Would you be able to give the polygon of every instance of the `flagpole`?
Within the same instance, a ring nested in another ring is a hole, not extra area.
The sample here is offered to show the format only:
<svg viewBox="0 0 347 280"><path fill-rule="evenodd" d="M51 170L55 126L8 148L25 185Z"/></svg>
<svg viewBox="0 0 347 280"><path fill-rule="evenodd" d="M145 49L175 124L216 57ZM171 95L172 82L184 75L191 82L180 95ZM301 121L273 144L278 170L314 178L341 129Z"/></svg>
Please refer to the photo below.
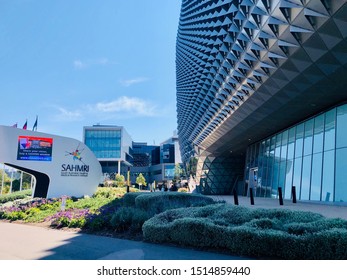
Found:
<svg viewBox="0 0 347 280"><path fill-rule="evenodd" d="M31 130L36 131L37 131L38 121L38 115L36 115L36 119L34 125L33 124L33 129Z"/></svg>
<svg viewBox="0 0 347 280"><path fill-rule="evenodd" d="M27 128L27 118L26 121L22 129L26 130Z"/></svg>

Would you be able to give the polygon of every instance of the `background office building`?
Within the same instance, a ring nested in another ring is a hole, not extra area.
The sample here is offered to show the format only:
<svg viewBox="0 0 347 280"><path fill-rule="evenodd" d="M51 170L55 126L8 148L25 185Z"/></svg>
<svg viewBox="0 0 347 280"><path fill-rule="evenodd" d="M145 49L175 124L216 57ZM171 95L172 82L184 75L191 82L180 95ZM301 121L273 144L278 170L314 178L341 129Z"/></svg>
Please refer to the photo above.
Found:
<svg viewBox="0 0 347 280"><path fill-rule="evenodd" d="M146 180L146 182L152 182L153 180L150 172L149 167L160 163L159 146L155 145L149 145L145 142L132 142L132 152L133 150L132 156L133 160L130 174L131 182L136 182L136 179L139 174L142 173Z"/></svg>
<svg viewBox="0 0 347 280"><path fill-rule="evenodd" d="M178 29L176 59L178 132L182 158L188 170L198 181L200 192L210 194L230 194L235 187L240 194L247 195L249 188L253 188L257 196L277 198L279 186L283 189L285 198L291 198L291 187L295 185L298 199L331 202L347 202L347 180L344 171L347 163L347 0L259 0L250 1L194 0L183 0Z"/></svg>
<svg viewBox="0 0 347 280"><path fill-rule="evenodd" d="M179 164L183 169L177 133L178 132L174 131L173 136L162 142L159 147L160 155L160 163L155 165L150 166L150 170L152 175L152 179L158 182L165 182L173 180L175 175L175 165Z"/></svg>
<svg viewBox="0 0 347 280"><path fill-rule="evenodd" d="M181 160L177 134L174 132L173 136L164 141L159 145L149 145L145 142L134 142L124 127L120 126L103 125L84 126L84 143L92 150L102 166L102 171L105 178L114 178L115 174L120 174L127 178L127 171L130 170L130 178L131 184L135 184L137 176L142 173L145 178L147 183L163 183L174 179L175 164L181 164Z"/></svg>
<svg viewBox="0 0 347 280"><path fill-rule="evenodd" d="M158 145L149 145L146 143L137 142L133 142L132 150L133 164L131 168L131 181L135 182L138 174L142 173L146 179L147 182L152 183L155 181L157 184L166 183L174 179L175 171L175 165L178 164L182 165L179 146L178 139L176 132L174 132L173 136L164 141Z"/></svg>
<svg viewBox="0 0 347 280"><path fill-rule="evenodd" d="M132 140L125 128L121 126L100 125L84 126L83 136L84 142L93 152L102 166L102 172L105 174L121 174L126 173L128 167L132 166Z"/></svg>

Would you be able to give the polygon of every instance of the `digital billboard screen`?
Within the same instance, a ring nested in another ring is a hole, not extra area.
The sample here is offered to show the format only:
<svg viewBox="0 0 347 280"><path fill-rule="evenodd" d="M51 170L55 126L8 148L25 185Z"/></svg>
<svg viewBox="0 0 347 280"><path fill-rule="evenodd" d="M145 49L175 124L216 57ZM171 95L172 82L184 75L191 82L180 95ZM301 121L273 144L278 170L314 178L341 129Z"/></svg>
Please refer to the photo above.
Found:
<svg viewBox="0 0 347 280"><path fill-rule="evenodd" d="M18 136L18 145L17 160L41 161L52 161L52 153L53 139L49 138L29 136Z"/></svg>

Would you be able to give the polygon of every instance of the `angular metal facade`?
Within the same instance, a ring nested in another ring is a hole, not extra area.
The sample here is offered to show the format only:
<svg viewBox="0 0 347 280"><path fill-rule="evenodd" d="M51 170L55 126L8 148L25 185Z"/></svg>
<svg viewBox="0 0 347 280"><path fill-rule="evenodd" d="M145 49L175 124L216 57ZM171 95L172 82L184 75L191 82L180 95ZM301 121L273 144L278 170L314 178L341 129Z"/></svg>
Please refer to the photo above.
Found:
<svg viewBox="0 0 347 280"><path fill-rule="evenodd" d="M183 161L187 163L194 156L217 159L221 157L241 163L248 146L289 127L324 110L347 100L347 12L347 0L183 0L182 5L177 40L176 60L178 133ZM207 193L228 193L230 189L243 174L232 164L220 173L233 174L225 183L208 177L210 169L204 168L203 161L198 159L197 180L205 178L204 185L209 182Z"/></svg>

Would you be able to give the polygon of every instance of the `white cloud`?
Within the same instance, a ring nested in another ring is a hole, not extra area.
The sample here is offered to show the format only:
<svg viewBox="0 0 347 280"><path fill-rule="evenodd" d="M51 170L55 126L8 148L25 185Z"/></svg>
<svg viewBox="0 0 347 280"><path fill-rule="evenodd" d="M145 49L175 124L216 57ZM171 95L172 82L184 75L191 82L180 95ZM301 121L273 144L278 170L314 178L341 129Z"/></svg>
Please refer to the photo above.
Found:
<svg viewBox="0 0 347 280"><path fill-rule="evenodd" d="M94 64L104 65L111 64L113 64L106 58L101 58L96 60L95 60Z"/></svg>
<svg viewBox="0 0 347 280"><path fill-rule="evenodd" d="M123 96L109 102L99 102L95 104L84 104L77 108L71 109L56 106L55 109L59 112L54 116L55 121L62 122L76 122L88 119L93 120L97 119L101 121L110 120L123 119L127 119L141 117L152 117L158 115L157 110L157 106L152 103L142 99L133 97Z"/></svg>
<svg viewBox="0 0 347 280"><path fill-rule="evenodd" d="M125 96L123 96L115 100L108 102L101 102L97 103L95 107L98 112L107 113L116 113L127 112L131 114L145 116L154 116L155 114L155 106L152 104L144 100L137 98L133 98Z"/></svg>
<svg viewBox="0 0 347 280"><path fill-rule="evenodd" d="M56 117L58 120L63 121L73 121L80 120L83 118L82 114L79 110L71 111L68 110L64 108L60 107L58 109L59 113Z"/></svg>
<svg viewBox="0 0 347 280"><path fill-rule="evenodd" d="M79 70L84 69L90 67L94 65L106 65L115 64L117 63L113 62L106 58L101 58L97 59L88 59L84 61L78 59L73 61L73 65L75 69Z"/></svg>
<svg viewBox="0 0 347 280"><path fill-rule="evenodd" d="M80 60L75 60L73 63L75 69L83 69L87 67L87 64L84 63Z"/></svg>
<svg viewBox="0 0 347 280"><path fill-rule="evenodd" d="M129 79L125 80L121 80L120 82L123 86L128 87L133 85L136 84L144 82L148 80L148 78L144 77L139 77L137 78Z"/></svg>

